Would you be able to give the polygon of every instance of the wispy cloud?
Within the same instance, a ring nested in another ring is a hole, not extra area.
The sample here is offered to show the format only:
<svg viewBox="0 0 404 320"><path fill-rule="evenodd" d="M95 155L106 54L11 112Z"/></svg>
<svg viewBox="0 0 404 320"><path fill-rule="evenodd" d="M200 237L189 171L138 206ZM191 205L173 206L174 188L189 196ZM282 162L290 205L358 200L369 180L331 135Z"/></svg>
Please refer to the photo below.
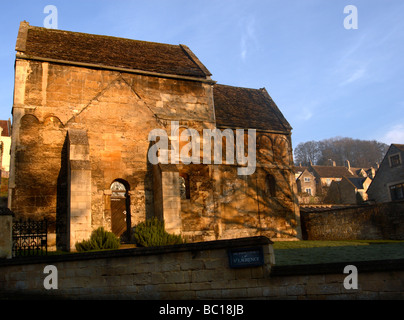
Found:
<svg viewBox="0 0 404 320"><path fill-rule="evenodd" d="M384 138L381 139L384 143L389 144L397 143L400 144L404 144L404 125L402 124L398 124L394 126L382 137Z"/></svg>
<svg viewBox="0 0 404 320"><path fill-rule="evenodd" d="M309 100L303 99L299 101L298 101L296 105L297 107L298 105L299 112L297 112L296 116L296 120L300 122L306 122L312 119L315 114L322 103L319 99L311 99Z"/></svg>
<svg viewBox="0 0 404 320"><path fill-rule="evenodd" d="M300 118L305 121L307 121L311 119L313 115L313 113L309 108L305 107L304 107L301 114L300 113Z"/></svg>
<svg viewBox="0 0 404 320"><path fill-rule="evenodd" d="M351 74L347 74L347 79L341 82L339 85L342 86L348 85L353 83L359 80L365 76L367 71L366 67L360 67L352 72Z"/></svg>
<svg viewBox="0 0 404 320"><path fill-rule="evenodd" d="M256 38L256 22L254 16L250 16L242 20L242 26L241 24L242 29L240 43L240 55L242 60L245 61L247 57L248 52L251 47L251 46L255 45L257 41Z"/></svg>

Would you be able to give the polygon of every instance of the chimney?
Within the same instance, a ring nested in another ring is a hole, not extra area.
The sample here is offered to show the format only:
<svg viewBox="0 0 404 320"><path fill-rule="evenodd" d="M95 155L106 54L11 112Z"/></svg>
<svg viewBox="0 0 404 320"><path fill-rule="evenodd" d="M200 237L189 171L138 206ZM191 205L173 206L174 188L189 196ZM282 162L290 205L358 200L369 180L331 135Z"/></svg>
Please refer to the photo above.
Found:
<svg viewBox="0 0 404 320"><path fill-rule="evenodd" d="M333 161L332 162L333 167L336 167L336 163L337 162Z"/></svg>
<svg viewBox="0 0 404 320"><path fill-rule="evenodd" d="M376 172L375 168L371 167L371 178L372 180L375 176Z"/></svg>
<svg viewBox="0 0 404 320"><path fill-rule="evenodd" d="M346 166L348 169L349 171L351 167L350 165L350 161L348 160L346 160Z"/></svg>

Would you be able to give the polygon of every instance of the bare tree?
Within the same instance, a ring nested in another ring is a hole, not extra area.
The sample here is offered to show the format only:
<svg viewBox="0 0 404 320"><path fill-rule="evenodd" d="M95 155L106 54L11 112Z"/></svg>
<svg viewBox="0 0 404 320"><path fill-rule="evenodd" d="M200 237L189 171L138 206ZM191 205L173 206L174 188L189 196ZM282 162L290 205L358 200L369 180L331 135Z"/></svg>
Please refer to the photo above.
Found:
<svg viewBox="0 0 404 320"><path fill-rule="evenodd" d="M313 164L322 165L330 165L331 160L339 166L345 165L346 159L350 161L351 166L364 168L374 166L382 161L384 156L387 151L389 146L381 142L339 137L322 140L318 142L314 141L310 141L305 143L300 143L295 149L295 160L296 164L308 165L311 160Z"/></svg>
<svg viewBox="0 0 404 320"><path fill-rule="evenodd" d="M295 163L303 166L307 166L311 163L314 164L318 161L321 154L319 147L319 143L315 141L308 141L310 142L300 143L295 149Z"/></svg>

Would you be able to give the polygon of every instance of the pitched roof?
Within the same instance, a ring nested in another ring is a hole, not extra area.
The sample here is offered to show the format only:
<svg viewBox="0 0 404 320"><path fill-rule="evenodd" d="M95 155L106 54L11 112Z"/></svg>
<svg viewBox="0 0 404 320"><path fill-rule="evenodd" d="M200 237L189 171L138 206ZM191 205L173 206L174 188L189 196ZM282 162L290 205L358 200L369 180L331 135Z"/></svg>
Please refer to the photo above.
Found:
<svg viewBox="0 0 404 320"><path fill-rule="evenodd" d="M273 131L290 132L292 128L265 89L253 89L236 87L216 84L214 87L214 100L216 120L217 127L234 127Z"/></svg>
<svg viewBox="0 0 404 320"><path fill-rule="evenodd" d="M306 170L308 170L308 167L304 166L294 166L293 168L295 173L297 173L301 172L301 173L305 171Z"/></svg>
<svg viewBox="0 0 404 320"><path fill-rule="evenodd" d="M108 36L81 33L30 26L26 21L21 22L16 48L17 51L31 57L59 60L70 62L93 64L102 67L113 67L172 75L185 76L197 78L208 78L211 74L187 46L181 45L174 45L126 39Z"/></svg>
<svg viewBox="0 0 404 320"><path fill-rule="evenodd" d="M363 183L365 182L367 178L351 178L343 177L346 178L355 188L360 189L364 189Z"/></svg>
<svg viewBox="0 0 404 320"><path fill-rule="evenodd" d="M346 177L357 177L357 176L351 173L346 167L340 166L312 166L313 170L317 172L318 175L322 178L341 178L345 176Z"/></svg>
<svg viewBox="0 0 404 320"><path fill-rule="evenodd" d="M401 151L404 151L404 145L402 144L391 144Z"/></svg>

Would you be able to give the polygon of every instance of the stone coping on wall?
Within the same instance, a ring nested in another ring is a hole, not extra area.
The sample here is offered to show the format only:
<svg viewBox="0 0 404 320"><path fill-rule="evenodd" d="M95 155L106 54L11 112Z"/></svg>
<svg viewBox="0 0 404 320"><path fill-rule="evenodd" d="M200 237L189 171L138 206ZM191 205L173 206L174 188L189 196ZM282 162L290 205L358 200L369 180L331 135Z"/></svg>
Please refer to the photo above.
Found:
<svg viewBox="0 0 404 320"><path fill-rule="evenodd" d="M194 243L168 246L144 248L137 248L91 252L54 255L31 257L23 257L6 260L0 260L0 267L5 266L39 264L50 264L59 262L91 260L136 256L159 255L180 252L195 252L207 250L218 250L225 249L244 248L268 245L273 245L272 241L265 236L245 238ZM358 272L384 272L404 270L404 259L397 259L393 260L355 261L344 262L319 264L289 265L272 265L270 275L272 277L304 275L329 274L341 274L347 265L353 265L358 268Z"/></svg>
<svg viewBox="0 0 404 320"><path fill-rule="evenodd" d="M254 247L268 245L272 245L273 243L269 238L262 236L254 237L204 242L176 245L156 247L110 250L79 253L70 253L55 255L28 257L20 257L9 260L0 260L0 266L35 264L40 264L45 263L49 264L59 262L88 260L114 258L133 256L138 256L157 255L180 252L194 252L208 250L216 250Z"/></svg>
<svg viewBox="0 0 404 320"><path fill-rule="evenodd" d="M345 267L349 265L353 265L357 268L359 273L372 272L381 272L400 271L404 270L404 259L397 259L393 260L383 260L355 261L331 263L317 264L293 265L272 266L271 271L271 277L282 276L310 275L321 274L342 274Z"/></svg>
<svg viewBox="0 0 404 320"><path fill-rule="evenodd" d="M300 207L301 212L306 213L317 213L333 211L341 211L349 209L365 208L378 207L391 204L397 204L404 203L404 200L398 200L400 201L388 202L377 203L375 202L370 202L362 204L311 204L313 205L307 204L301 204Z"/></svg>

